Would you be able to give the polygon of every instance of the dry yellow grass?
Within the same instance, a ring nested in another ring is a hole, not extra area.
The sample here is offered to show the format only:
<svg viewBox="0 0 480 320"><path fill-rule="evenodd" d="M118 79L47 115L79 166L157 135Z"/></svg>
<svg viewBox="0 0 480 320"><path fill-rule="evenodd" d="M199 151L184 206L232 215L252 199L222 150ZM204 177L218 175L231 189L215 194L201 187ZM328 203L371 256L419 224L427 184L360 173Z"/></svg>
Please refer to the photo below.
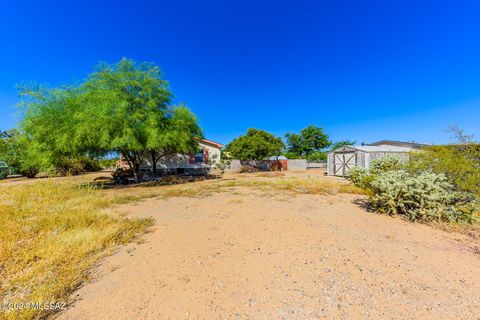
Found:
<svg viewBox="0 0 480 320"><path fill-rule="evenodd" d="M165 198L176 197L203 197L208 196L214 193L223 192L234 192L232 188L242 187L255 189L263 191L274 191L287 192L297 194L334 195L338 193L360 194L364 194L363 190L348 183L346 183L318 178L284 178L280 176L275 179L259 179L255 177L226 180L210 180L197 183L191 183L183 184L162 188L153 188L159 193L153 193Z"/></svg>
<svg viewBox="0 0 480 320"><path fill-rule="evenodd" d="M259 173L258 173L254 176L261 177L272 178L276 178L285 176L285 173L281 172L261 172Z"/></svg>
<svg viewBox="0 0 480 320"><path fill-rule="evenodd" d="M279 179L260 180L254 179L242 179L223 182L222 185L226 187L248 187L263 190L272 190L285 191L297 194L334 195L338 193L364 194L363 190L347 183L344 183L332 180L328 180L319 178L281 178Z"/></svg>
<svg viewBox="0 0 480 320"><path fill-rule="evenodd" d="M88 276L90 268L105 254L111 251L116 245L130 241L138 234L145 231L152 223L150 219L134 220L103 213L102 209L114 204L137 200L139 197L111 197L87 184L80 184L70 181L55 182L48 181L22 185L0 187L0 300L5 303L50 302L68 302L68 297ZM0 311L0 318L9 319L31 319L47 315L51 310L31 310Z"/></svg>
<svg viewBox="0 0 480 320"><path fill-rule="evenodd" d="M153 222L147 219L139 220L127 219L118 215L108 214L101 210L116 205L153 197L203 197L220 192L236 193L235 188L247 188L263 191L272 195L303 194L333 195L339 193L348 193L361 194L361 190L349 184L318 178L290 178L274 175L275 179L261 179L265 176L247 178L241 177L229 180L208 180L191 183L187 181L170 178L160 182L103 190L95 188L90 182L93 177L80 177L50 180L18 185L0 185L0 279L0 302L68 302L69 295L83 282L87 279L92 266L103 256L111 252L118 245L132 240L137 235L145 231ZM0 314L1 319L31 319L46 315L52 311L38 310L24 310Z"/></svg>

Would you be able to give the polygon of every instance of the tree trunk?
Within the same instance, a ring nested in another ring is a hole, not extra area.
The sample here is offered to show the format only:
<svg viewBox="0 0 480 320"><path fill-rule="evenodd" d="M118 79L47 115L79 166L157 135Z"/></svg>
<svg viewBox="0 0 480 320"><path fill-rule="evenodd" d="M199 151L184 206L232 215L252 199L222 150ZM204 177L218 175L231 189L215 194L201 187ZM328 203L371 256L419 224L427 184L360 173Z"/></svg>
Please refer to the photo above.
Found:
<svg viewBox="0 0 480 320"><path fill-rule="evenodd" d="M156 178L157 176L157 167L158 157L156 157L156 153L155 151L151 151L152 170L153 177Z"/></svg>
<svg viewBox="0 0 480 320"><path fill-rule="evenodd" d="M138 164L134 163L133 166L132 170L133 172L134 178L136 183L139 183L140 182L139 175L139 168Z"/></svg>
<svg viewBox="0 0 480 320"><path fill-rule="evenodd" d="M141 158L138 154L134 152L131 155L130 152L125 152L123 153L122 153L125 157L128 163L132 170L134 177L136 183L140 182L139 175L139 170L141 159Z"/></svg>

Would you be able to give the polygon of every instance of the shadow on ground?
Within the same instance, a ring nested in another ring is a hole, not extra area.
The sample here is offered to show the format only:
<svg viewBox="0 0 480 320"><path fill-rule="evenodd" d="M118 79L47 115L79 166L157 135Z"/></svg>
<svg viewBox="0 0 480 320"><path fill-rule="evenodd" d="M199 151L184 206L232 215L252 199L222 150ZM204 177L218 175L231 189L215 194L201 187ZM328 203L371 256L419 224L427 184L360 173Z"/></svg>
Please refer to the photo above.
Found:
<svg viewBox="0 0 480 320"><path fill-rule="evenodd" d="M141 183L130 182L126 184L115 184L113 178L105 176L95 178L92 182L86 182L85 185L93 185L100 189L123 189L146 188L164 186L178 185L183 184L208 180L217 180L221 178L220 176L212 175L206 176L167 176L148 181L140 182Z"/></svg>

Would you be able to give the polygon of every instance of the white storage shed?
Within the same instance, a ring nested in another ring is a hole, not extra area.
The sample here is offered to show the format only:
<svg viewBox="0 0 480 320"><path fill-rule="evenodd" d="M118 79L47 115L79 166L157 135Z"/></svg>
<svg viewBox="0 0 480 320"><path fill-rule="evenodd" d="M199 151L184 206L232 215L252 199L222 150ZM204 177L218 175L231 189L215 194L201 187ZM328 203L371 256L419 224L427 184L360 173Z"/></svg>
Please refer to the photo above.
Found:
<svg viewBox="0 0 480 320"><path fill-rule="evenodd" d="M415 149L408 147L401 147L386 145L382 145L378 146L345 146L334 150L328 154L327 163L327 175L343 176L350 169L355 166L368 169L372 160L373 160L387 156L395 156L406 162L410 157L410 153Z"/></svg>

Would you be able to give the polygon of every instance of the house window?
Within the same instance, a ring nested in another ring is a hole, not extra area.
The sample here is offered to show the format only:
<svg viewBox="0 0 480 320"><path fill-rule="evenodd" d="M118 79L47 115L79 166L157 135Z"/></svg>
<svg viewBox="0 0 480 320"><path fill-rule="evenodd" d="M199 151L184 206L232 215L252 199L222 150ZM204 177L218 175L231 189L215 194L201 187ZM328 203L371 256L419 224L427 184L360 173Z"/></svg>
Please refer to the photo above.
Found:
<svg viewBox="0 0 480 320"><path fill-rule="evenodd" d="M201 153L197 153L194 155L194 159L195 163L203 163L204 159L204 155L202 151Z"/></svg>

